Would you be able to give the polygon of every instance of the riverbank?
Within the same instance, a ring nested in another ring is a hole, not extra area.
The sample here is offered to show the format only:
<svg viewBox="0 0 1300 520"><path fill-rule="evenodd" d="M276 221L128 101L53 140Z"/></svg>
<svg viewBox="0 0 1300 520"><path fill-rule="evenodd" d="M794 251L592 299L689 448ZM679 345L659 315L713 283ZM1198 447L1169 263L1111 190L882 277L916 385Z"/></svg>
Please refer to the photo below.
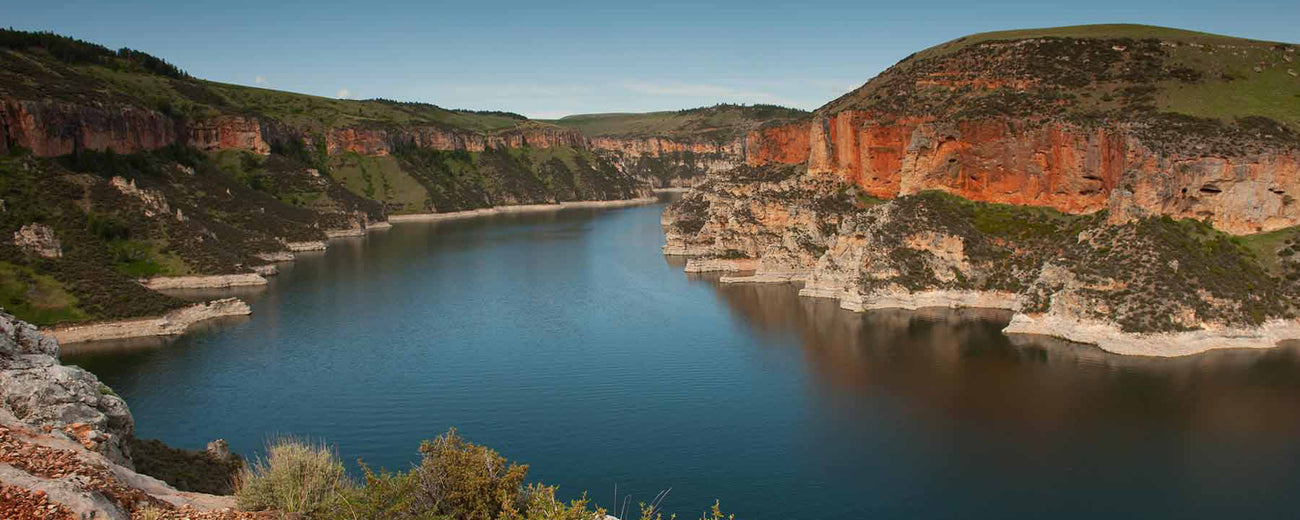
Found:
<svg viewBox="0 0 1300 520"><path fill-rule="evenodd" d="M561 202L557 204L540 204L496 206L490 208L440 213L428 213L397 215L391 215L387 218L390 223L417 222L426 222L507 214L554 211L565 209L586 208L610 208L634 206L652 204L658 201L658 197L640 197L632 199L601 201L583 201Z"/></svg>
<svg viewBox="0 0 1300 520"><path fill-rule="evenodd" d="M165 336L183 334L191 325L211 319L229 316L242 316L251 314L251 309L248 304L237 298L226 298L192 305L171 311L161 316L148 317L84 324L61 326L44 329L42 332L56 339L60 344L154 336Z"/></svg>
<svg viewBox="0 0 1300 520"><path fill-rule="evenodd" d="M1107 352L1124 355L1156 357L1178 357L1225 349L1263 349L1274 348L1284 341L1300 339L1300 320L1270 320L1257 327L1213 327L1200 330L1170 333L1136 334L1124 332L1112 323L1075 319L1049 315L1031 315L1016 313L1003 332L1007 334L1044 335L1079 343L1092 344Z"/></svg>

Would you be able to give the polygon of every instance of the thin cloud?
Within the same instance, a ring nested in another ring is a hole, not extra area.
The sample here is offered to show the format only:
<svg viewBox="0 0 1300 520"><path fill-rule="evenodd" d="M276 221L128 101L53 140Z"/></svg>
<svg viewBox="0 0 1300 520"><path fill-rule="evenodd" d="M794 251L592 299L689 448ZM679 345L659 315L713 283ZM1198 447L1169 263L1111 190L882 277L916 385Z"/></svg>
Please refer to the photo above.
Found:
<svg viewBox="0 0 1300 520"><path fill-rule="evenodd" d="M266 83L266 79L263 75L259 75L254 78L254 83L258 85L263 85Z"/></svg>
<svg viewBox="0 0 1300 520"><path fill-rule="evenodd" d="M346 88L342 88L336 92L335 97L341 99L349 99L351 96L351 92Z"/></svg>

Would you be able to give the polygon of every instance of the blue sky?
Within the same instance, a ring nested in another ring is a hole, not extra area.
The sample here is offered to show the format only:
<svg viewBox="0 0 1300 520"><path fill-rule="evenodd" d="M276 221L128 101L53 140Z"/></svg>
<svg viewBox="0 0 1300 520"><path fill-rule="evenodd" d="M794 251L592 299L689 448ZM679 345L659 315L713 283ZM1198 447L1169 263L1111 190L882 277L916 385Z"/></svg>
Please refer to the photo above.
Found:
<svg viewBox="0 0 1300 520"><path fill-rule="evenodd" d="M595 112L669 110L718 103L771 103L813 109L853 88L914 51L970 33L1002 29L1097 23L1128 22L1170 26L1260 39L1297 42L1300 38L1300 10L1294 0L1145 2L1108 0L979 2L946 0L874 2L783 1L705 2L532 2L463 0L458 2L272 1L246 2L1 0L0 25L29 30L49 30L114 47L128 46L159 55L200 78L328 96L379 97L435 103L443 107L508 110L536 117Z"/></svg>

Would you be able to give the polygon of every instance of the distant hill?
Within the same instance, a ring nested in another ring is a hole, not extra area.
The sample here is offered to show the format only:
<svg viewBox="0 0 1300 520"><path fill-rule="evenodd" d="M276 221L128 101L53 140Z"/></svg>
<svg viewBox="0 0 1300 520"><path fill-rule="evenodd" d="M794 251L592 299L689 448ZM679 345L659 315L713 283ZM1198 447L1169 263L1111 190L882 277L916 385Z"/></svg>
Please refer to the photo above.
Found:
<svg viewBox="0 0 1300 520"><path fill-rule="evenodd" d="M807 116L809 112L797 109L765 104L749 105L720 104L714 106L675 111L640 113L614 113L573 115L547 122L561 126L578 129L588 136L599 137L663 137L683 139L696 138L711 138L721 140L729 140L742 137L751 129L766 124L778 123Z"/></svg>

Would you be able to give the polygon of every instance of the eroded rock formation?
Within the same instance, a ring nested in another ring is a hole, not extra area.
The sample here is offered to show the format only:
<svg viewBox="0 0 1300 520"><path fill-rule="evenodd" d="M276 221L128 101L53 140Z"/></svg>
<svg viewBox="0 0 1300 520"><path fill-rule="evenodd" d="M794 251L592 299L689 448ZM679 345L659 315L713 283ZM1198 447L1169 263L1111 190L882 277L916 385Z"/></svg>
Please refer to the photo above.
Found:
<svg viewBox="0 0 1300 520"><path fill-rule="evenodd" d="M1202 153L1192 149L1159 151L1148 145L1130 125L1089 128L1074 124L1010 118L946 121L929 118L902 118L868 112L848 111L816 117L810 122L751 132L745 160L749 165L806 163L812 173L832 173L875 197L888 198L938 189L977 201L1049 207L1078 215L1108 209L1111 193L1120 188L1132 192L1135 204L1152 213L1211 221L1216 228L1236 234L1258 233L1300 224L1300 207L1295 198L1300 191L1300 150L1293 148L1266 149L1232 156Z"/></svg>

